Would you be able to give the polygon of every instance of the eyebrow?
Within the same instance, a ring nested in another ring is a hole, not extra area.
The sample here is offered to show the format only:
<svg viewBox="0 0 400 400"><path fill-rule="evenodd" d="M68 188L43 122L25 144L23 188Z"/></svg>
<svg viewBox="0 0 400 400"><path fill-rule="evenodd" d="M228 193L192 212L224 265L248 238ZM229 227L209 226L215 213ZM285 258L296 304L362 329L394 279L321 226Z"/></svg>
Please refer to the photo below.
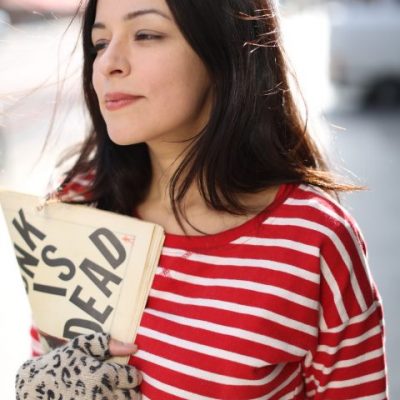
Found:
<svg viewBox="0 0 400 400"><path fill-rule="evenodd" d="M132 12L129 13L123 17L123 21L129 21L138 17L149 14L155 14L160 16L166 19L171 20L171 19L168 15L157 9L141 9L143 10L139 10ZM105 29L106 25L105 24L100 22L97 22L93 24L92 29Z"/></svg>

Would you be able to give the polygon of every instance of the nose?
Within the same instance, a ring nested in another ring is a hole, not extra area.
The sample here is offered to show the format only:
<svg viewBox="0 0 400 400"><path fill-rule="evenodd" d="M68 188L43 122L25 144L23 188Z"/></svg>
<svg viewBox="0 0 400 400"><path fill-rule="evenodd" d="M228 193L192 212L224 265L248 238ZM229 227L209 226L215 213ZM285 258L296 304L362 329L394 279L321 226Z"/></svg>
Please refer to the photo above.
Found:
<svg viewBox="0 0 400 400"><path fill-rule="evenodd" d="M99 67L102 74L107 77L114 76L120 76L122 77L128 75L130 72L131 68L127 54L128 49L125 49L125 46L121 43L111 41L100 56L100 63Z"/></svg>

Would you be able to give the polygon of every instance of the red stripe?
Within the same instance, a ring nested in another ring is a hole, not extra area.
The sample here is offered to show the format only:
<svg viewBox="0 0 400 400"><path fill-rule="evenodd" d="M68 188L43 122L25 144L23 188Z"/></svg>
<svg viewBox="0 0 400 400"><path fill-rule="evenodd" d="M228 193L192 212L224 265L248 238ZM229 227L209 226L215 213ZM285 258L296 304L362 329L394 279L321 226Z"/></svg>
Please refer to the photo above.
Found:
<svg viewBox="0 0 400 400"><path fill-rule="evenodd" d="M175 388L211 398L241 400L266 396L274 392L271 400L278 399L292 392L312 375L324 386L381 371L385 366L384 356L363 362L351 367L337 368L327 375L315 368L313 363L332 368L337 362L353 359L373 350L383 348L383 328L377 334L356 344L339 348L346 339L356 339L371 329L381 326L382 312L380 305L366 320L346 326L339 313L332 289L321 273L321 258L292 248L231 243L243 236L294 241L298 243L316 247L326 262L339 291L349 319L370 311L361 309L350 278L353 273L368 309L373 305L378 297L365 265L365 244L356 223L338 204L321 195L303 190L295 185L282 185L275 202L254 218L238 227L212 236L187 237L167 234L165 246L187 252L183 257L163 254L158 262L163 272L155 276L153 290L194 300L201 299L213 300L265 310L265 318L241 312L237 309L225 310L211 306L182 304L178 301L158 299L152 291L140 327L151 329L155 337L147 337L144 330L136 336L139 349L161 359L158 364L140 358L141 353L131 358L131 363L148 376L172 387L172 393L168 393L144 380L141 387L142 393L150 399L177 400L182 399L173 393ZM172 278L174 271L200 278L223 279L264 285L285 290L293 294L285 296L263 293L251 288L244 289L184 282ZM327 390L314 396L315 399L347 399L364 397L385 391L386 379L379 379L372 382ZM215 352L209 355L160 339L162 334L207 347L254 358L265 364L257 367L235 360L226 359L221 353ZM274 225L274 218L294 218L318 224L334 232L349 255L350 263L346 264L330 236L310 228ZM258 380L271 374L277 366L283 370L268 384L259 386L243 385L203 379L196 373L192 375L189 367L230 378ZM202 262L187 259L191 253L228 258L266 260L266 268L255 266L213 265L212 261ZM282 323L282 317L309 325L320 333L317 338L300 329L294 329ZM69 182L63 192L73 191L85 195L84 179L91 179L93 174ZM201 326L193 327L150 314L152 311L190 319ZM296 303L293 296L298 294L319 304L318 310ZM263 342L230 334L229 328L256 334ZM299 355L291 354L288 348L279 349L275 339L284 345L302 349ZM177 372L163 364L162 359L177 363L182 372ZM338 349L332 354L318 350L318 345L326 345ZM283 204L288 199L305 199L306 205ZM314 357L310 366L305 366L303 361L308 352ZM315 202L337 217L333 217L313 207ZM328 328L319 325L319 314L321 310ZM269 319L267 311L281 316L276 322ZM305 391L317 389L313 381L308 381ZM206 328L206 323L222 326L221 333L214 327ZM272 263L280 263L283 270L275 271ZM316 283L306 278L309 273L315 274ZM38 341L36 329L32 328L31 337ZM299 368L291 382L286 381ZM304 393L300 393L296 399L305 399ZM295 273L290 271L290 267L296 267Z"/></svg>

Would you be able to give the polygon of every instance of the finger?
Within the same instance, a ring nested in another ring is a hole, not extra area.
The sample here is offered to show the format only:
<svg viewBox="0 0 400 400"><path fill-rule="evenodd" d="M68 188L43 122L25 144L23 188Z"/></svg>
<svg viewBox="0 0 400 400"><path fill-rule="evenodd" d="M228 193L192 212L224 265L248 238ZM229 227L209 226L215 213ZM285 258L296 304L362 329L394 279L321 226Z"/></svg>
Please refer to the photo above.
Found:
<svg viewBox="0 0 400 400"><path fill-rule="evenodd" d="M114 381L114 387L120 389L134 389L138 387L142 381L142 376L136 368L129 365L122 365L112 362L106 362L105 365L108 368L112 369L114 373L109 373L109 376L113 376L115 380Z"/></svg>
<svg viewBox="0 0 400 400"><path fill-rule="evenodd" d="M135 353L138 349L136 345L132 343L124 343L119 341L115 339L111 339L109 343L109 351L112 356L126 356Z"/></svg>
<svg viewBox="0 0 400 400"><path fill-rule="evenodd" d="M73 339L71 343L66 348L67 353L71 348L74 350L79 350L87 355L101 360L106 359L110 357L109 347L110 335L103 333L96 333L88 335L80 335Z"/></svg>

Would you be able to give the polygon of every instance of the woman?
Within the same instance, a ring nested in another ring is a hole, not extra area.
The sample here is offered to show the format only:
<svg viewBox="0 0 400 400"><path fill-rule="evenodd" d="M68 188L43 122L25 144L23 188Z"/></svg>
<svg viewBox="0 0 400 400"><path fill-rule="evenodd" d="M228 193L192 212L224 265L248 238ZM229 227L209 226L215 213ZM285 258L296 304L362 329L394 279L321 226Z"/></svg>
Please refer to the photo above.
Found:
<svg viewBox="0 0 400 400"><path fill-rule="evenodd" d="M164 226L166 238L158 268L135 346L119 344L103 335L76 338L71 344L28 362L19 371L16 396L34 398L89 398L200 399L386 399L386 386L381 305L368 271L364 241L352 217L331 197L352 187L336 182L300 116L288 84L288 72L279 37L279 27L273 0L258 0L88 0L83 24L84 63L84 93L94 127L74 167L69 171L59 196L67 202L95 204L98 208L135 216ZM106 361L110 354L131 354L130 367L124 369Z"/></svg>

